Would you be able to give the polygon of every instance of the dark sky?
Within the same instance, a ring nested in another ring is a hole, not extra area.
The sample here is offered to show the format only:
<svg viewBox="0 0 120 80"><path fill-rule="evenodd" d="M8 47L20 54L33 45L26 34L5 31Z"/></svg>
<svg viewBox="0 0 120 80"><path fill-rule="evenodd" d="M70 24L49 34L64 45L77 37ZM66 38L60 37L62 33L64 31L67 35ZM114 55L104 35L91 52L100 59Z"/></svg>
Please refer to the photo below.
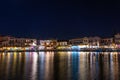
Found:
<svg viewBox="0 0 120 80"><path fill-rule="evenodd" d="M18 37L30 37L42 39L51 38L65 39L82 37L85 36L96 36L96 35L105 37L108 36L113 36L111 35L115 32L120 32L120 4L119 2L111 1L112 0L102 2L101 0L100 1L96 0L94 1L88 0L90 1L80 0L55 0L57 1L49 0L1 0L0 3L0 34L3 35L10 35Z"/></svg>

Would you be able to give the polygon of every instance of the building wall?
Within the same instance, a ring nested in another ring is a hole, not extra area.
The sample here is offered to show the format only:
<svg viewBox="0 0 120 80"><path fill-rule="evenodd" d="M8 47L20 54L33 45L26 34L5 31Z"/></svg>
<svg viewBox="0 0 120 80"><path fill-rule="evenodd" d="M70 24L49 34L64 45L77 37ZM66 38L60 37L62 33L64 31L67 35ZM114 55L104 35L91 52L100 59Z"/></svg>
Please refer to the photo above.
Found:
<svg viewBox="0 0 120 80"><path fill-rule="evenodd" d="M115 44L120 44L120 34L119 33L115 35L114 36L114 40Z"/></svg>
<svg viewBox="0 0 120 80"><path fill-rule="evenodd" d="M99 48L100 44L100 42L101 38L99 37L89 37L89 48Z"/></svg>
<svg viewBox="0 0 120 80"><path fill-rule="evenodd" d="M60 41L62 42L57 42L57 46L67 46L68 44L68 42L66 41Z"/></svg>
<svg viewBox="0 0 120 80"><path fill-rule="evenodd" d="M36 41L36 39L32 39L22 38L8 37L5 36L1 42L1 47L27 47L31 46L34 41Z"/></svg>
<svg viewBox="0 0 120 80"><path fill-rule="evenodd" d="M47 49L54 49L57 45L57 40L40 40L40 46L44 46L46 50Z"/></svg>
<svg viewBox="0 0 120 80"><path fill-rule="evenodd" d="M103 48L110 48L113 44L113 38L104 38L106 39L101 39L100 46Z"/></svg>
<svg viewBox="0 0 120 80"><path fill-rule="evenodd" d="M86 39L80 38L76 38L78 39L73 39L69 40L69 43L72 45L83 45L84 44Z"/></svg>
<svg viewBox="0 0 120 80"><path fill-rule="evenodd" d="M100 37L83 37L85 38L72 39L70 41L71 45L81 45L82 46L83 45L89 47L87 48L99 47L100 43Z"/></svg>

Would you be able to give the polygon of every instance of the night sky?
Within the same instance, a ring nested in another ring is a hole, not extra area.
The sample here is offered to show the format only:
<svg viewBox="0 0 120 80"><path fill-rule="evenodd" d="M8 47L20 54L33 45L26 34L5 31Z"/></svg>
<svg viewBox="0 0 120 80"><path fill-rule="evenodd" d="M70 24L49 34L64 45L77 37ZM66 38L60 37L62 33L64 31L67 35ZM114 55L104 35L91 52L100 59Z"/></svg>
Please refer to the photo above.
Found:
<svg viewBox="0 0 120 80"><path fill-rule="evenodd" d="M97 36L107 37L111 36L116 32L120 32L120 4L119 2L107 1L100 1L96 0L94 1L88 0L90 1L81 0L83 1L77 0L55 0L57 1L49 0L1 0L0 3L0 34L3 35L10 35L18 37L28 37L42 39L54 38L61 39L68 39L81 37L88 36Z"/></svg>

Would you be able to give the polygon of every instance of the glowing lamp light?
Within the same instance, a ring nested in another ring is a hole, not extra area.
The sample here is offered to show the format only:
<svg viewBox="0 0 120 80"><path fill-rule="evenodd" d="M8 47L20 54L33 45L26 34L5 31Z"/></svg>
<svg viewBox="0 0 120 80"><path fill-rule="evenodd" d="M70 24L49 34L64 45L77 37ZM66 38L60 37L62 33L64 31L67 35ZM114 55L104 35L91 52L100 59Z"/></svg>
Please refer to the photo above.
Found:
<svg viewBox="0 0 120 80"><path fill-rule="evenodd" d="M41 50L45 49L45 46L39 46L39 50Z"/></svg>
<svg viewBox="0 0 120 80"><path fill-rule="evenodd" d="M84 45L81 45L77 47L81 48L86 48L86 46Z"/></svg>
<svg viewBox="0 0 120 80"><path fill-rule="evenodd" d="M75 50L80 50L79 46L72 46L72 49Z"/></svg>

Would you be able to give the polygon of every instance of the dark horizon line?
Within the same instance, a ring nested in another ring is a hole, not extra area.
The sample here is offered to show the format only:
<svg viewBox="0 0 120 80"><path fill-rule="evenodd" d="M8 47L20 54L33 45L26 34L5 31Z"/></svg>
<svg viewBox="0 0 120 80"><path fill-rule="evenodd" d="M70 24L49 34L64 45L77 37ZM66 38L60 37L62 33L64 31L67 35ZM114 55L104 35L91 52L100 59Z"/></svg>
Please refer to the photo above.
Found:
<svg viewBox="0 0 120 80"><path fill-rule="evenodd" d="M44 40L55 39L60 40L64 40L75 39L79 38L90 37L96 37L105 38L109 38L114 37L115 34L119 34L120 32L118 33L113 33L113 35L107 37L105 36L98 36L100 35L96 36L86 36L76 37L70 36L66 36L67 38L61 39L63 38L54 37L50 37L52 38L48 37L38 38L38 36L34 37L35 36L28 36L30 37L26 36L22 36L24 37L19 36L7 35L1 35L0 33L0 37L4 37L7 36L17 38L27 38L32 39L36 39L40 40L38 39ZM70 38L68 39L68 37L72 37L74 38Z"/></svg>

